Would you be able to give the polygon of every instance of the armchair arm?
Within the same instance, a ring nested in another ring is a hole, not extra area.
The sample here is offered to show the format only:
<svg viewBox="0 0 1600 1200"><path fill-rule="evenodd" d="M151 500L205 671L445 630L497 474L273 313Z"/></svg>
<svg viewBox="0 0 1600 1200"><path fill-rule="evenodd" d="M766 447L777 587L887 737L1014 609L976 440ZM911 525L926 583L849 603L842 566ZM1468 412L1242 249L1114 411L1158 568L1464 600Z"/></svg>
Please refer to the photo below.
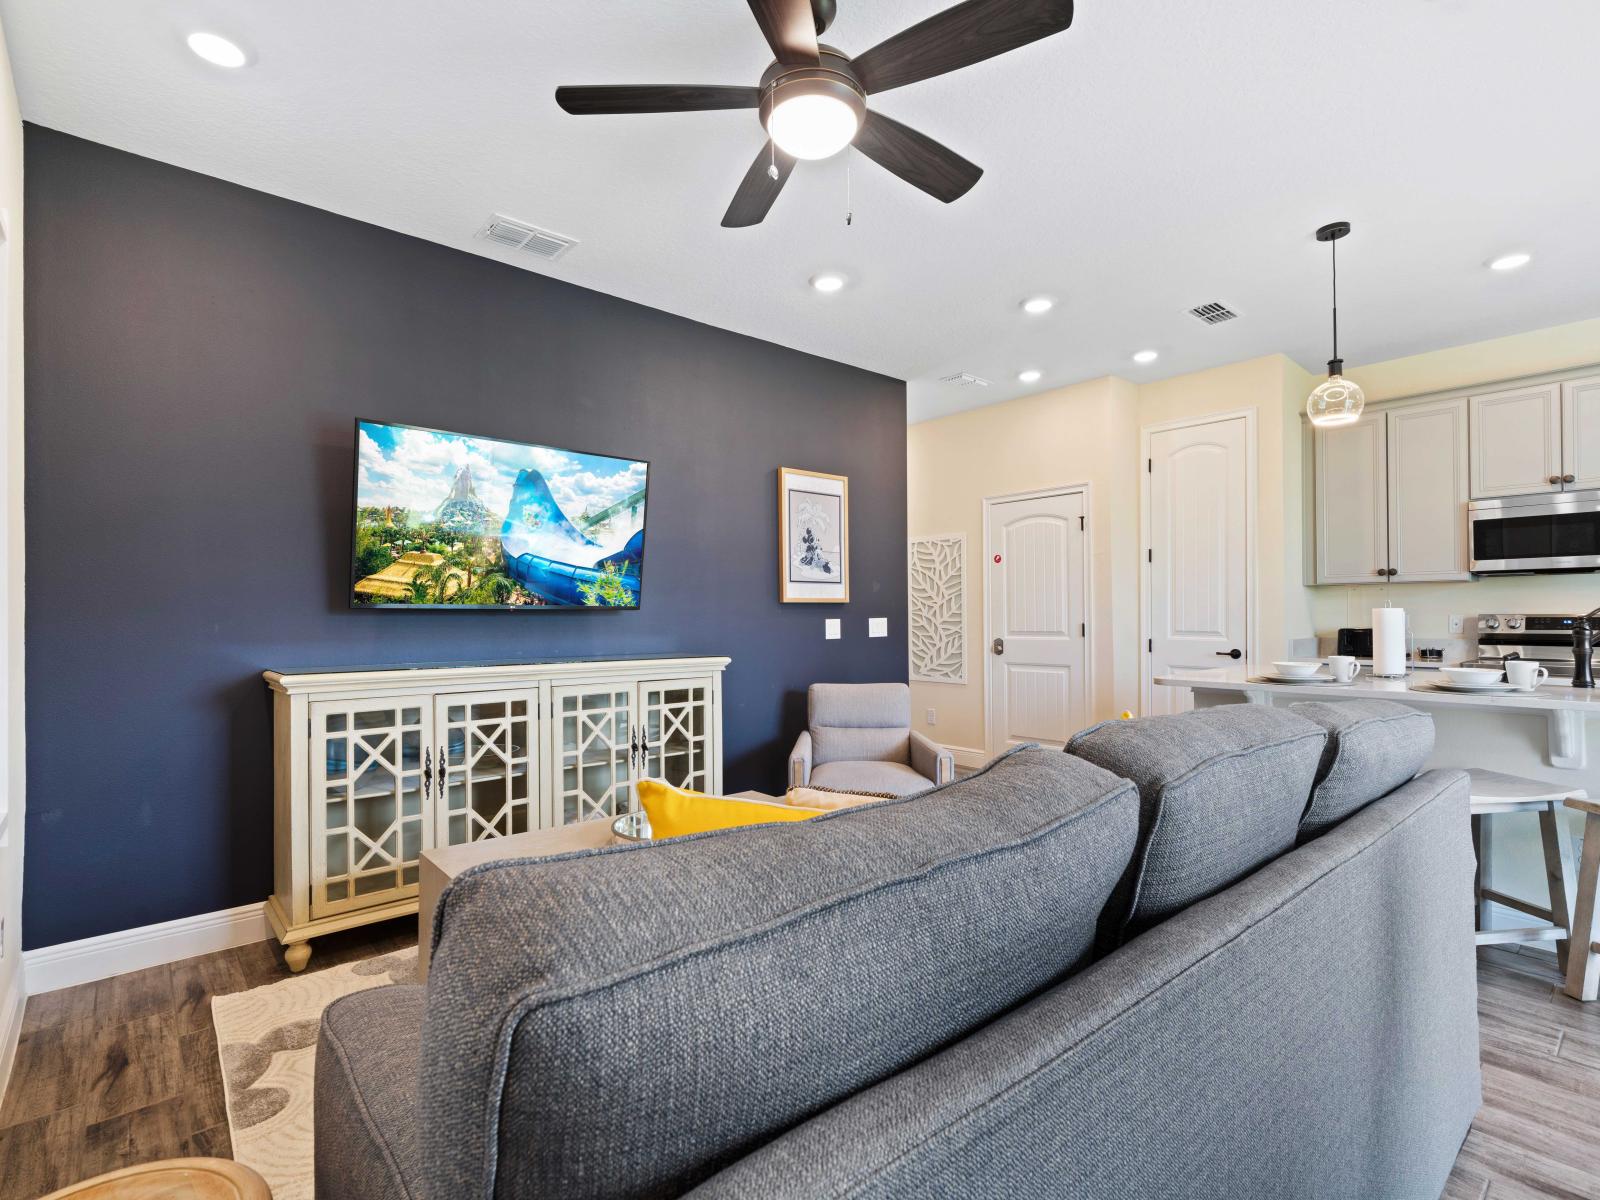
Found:
<svg viewBox="0 0 1600 1200"><path fill-rule="evenodd" d="M792 788L809 785L812 765L812 739L808 729L800 734L790 755L789 764L788 786Z"/></svg>
<svg viewBox="0 0 1600 1200"><path fill-rule="evenodd" d="M955 762L953 752L941 746L919 732L913 730L910 735L910 755L912 768L938 785L953 781L955 777Z"/></svg>

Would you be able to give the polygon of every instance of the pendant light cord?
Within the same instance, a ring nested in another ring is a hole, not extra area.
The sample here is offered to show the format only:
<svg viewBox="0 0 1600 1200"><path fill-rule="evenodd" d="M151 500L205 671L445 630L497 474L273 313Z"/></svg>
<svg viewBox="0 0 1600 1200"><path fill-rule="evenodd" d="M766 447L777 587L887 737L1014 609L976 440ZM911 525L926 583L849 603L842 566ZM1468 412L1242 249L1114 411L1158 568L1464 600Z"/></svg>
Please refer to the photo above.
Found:
<svg viewBox="0 0 1600 1200"><path fill-rule="evenodd" d="M1333 357L1334 361L1340 361L1338 349L1337 287L1337 238L1329 242L1332 258L1332 317Z"/></svg>

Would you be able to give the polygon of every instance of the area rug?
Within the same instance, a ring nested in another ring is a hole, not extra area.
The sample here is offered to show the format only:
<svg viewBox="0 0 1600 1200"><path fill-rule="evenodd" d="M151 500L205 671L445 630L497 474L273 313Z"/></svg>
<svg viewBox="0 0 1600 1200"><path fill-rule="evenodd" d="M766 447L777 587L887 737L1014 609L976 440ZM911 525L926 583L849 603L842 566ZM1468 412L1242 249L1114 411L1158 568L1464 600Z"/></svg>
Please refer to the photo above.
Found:
<svg viewBox="0 0 1600 1200"><path fill-rule="evenodd" d="M263 1175L275 1200L313 1200L313 1086L316 1044L321 1013L336 998L373 987L416 981L417 950L410 949L292 977L248 991L213 997L212 1009L221 1062L227 1116L234 1158Z"/></svg>

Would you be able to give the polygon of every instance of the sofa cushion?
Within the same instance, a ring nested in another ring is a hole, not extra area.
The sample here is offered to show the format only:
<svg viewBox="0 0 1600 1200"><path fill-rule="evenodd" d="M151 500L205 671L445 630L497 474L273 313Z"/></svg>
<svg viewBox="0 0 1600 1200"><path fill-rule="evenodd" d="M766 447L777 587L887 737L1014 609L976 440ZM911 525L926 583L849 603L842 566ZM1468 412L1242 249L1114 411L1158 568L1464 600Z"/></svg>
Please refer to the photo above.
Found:
<svg viewBox="0 0 1600 1200"><path fill-rule="evenodd" d="M903 763L879 761L837 761L820 764L811 772L811 783L816 786L842 791L887 793L897 796L904 796L927 790L934 786L932 781Z"/></svg>
<svg viewBox="0 0 1600 1200"><path fill-rule="evenodd" d="M839 761L875 760L902 763L910 762L910 692L906 684L886 683L878 684L813 684L808 691L808 724L813 742L813 762L818 765Z"/></svg>
<svg viewBox="0 0 1600 1200"><path fill-rule="evenodd" d="M1110 721L1081 732L1068 742L1067 752L1134 781L1141 795L1140 840L1125 888L1127 918L1123 936L1132 936L1193 903L1220 890L1294 846L1325 739L1322 728L1290 712L1254 705L1230 705L1169 716Z"/></svg>
<svg viewBox="0 0 1600 1200"><path fill-rule="evenodd" d="M424 1195L418 1120L418 1071L424 1003L424 988L414 984L376 987L334 1000L323 1012L314 1071L315 1152L315 1195L326 1200L421 1200Z"/></svg>
<svg viewBox="0 0 1600 1200"><path fill-rule="evenodd" d="M1307 808L1300 825L1300 841L1314 837L1369 803L1411 780L1422 768L1433 749L1435 732L1431 716L1393 701L1357 700L1336 702L1311 701L1290 705L1290 711L1322 727L1328 734Z"/></svg>
<svg viewBox="0 0 1600 1200"><path fill-rule="evenodd" d="M488 864L465 872L446 889L435 917L421 1068L427 1196L675 1196L794 1124L923 1058L1072 972L1091 949L1096 922L1137 844L1138 798L1131 785L1087 763L1028 746L942 789L785 824L765 825L546 858Z"/></svg>

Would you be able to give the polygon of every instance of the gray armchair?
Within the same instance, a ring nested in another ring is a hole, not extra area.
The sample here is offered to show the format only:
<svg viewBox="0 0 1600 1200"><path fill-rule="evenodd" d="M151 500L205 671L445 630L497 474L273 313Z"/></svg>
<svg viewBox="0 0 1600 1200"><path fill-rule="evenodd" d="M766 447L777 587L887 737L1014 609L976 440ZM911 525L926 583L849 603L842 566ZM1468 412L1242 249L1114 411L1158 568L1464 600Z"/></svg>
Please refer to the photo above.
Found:
<svg viewBox="0 0 1600 1200"><path fill-rule="evenodd" d="M908 795L955 779L954 754L910 728L910 692L907 684L813 684L808 691L808 730L800 735L790 757L789 787L809 786L846 791Z"/></svg>

